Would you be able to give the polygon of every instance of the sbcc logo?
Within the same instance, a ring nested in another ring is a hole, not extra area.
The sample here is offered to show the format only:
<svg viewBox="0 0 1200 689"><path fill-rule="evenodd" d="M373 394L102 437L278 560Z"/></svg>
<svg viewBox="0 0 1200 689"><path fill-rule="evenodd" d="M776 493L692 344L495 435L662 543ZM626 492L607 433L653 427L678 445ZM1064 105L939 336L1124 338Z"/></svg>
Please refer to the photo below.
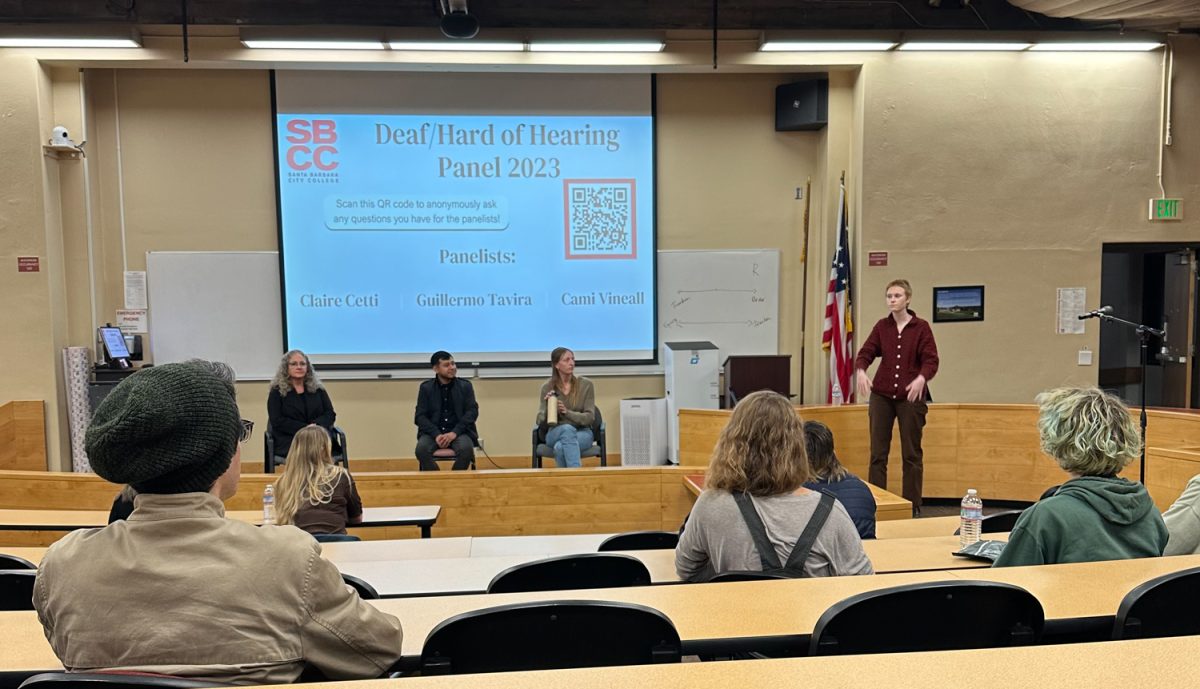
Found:
<svg viewBox="0 0 1200 689"><path fill-rule="evenodd" d="M329 171L338 168L338 163L335 157L338 151L334 145L337 141L336 123L332 120L305 120L295 119L288 121L286 127L288 134L285 139L289 144L286 155L288 165L294 170L302 171L314 167L322 171Z"/></svg>

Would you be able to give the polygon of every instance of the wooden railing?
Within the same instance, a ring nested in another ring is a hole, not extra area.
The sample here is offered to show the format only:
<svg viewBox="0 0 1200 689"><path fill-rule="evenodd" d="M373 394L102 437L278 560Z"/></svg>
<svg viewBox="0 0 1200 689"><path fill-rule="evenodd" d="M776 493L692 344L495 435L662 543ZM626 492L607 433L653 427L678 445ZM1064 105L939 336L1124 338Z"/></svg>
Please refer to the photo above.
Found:
<svg viewBox="0 0 1200 689"><path fill-rule="evenodd" d="M984 500L1036 501L1045 489L1069 478L1040 448L1036 405L930 404L924 434L924 496L959 499L969 487L977 489ZM1179 496L1190 477L1200 473L1200 414L1153 410L1148 411L1146 484L1160 509L1165 509ZM870 444L866 405L798 407L801 416L826 423L834 433L836 453L846 468L866 479ZM686 465L707 465L712 449L731 412L726 410L686 410L680 410L680 462ZM892 439L887 490L901 493L901 466L898 433ZM1121 474L1133 480L1139 478L1136 460Z"/></svg>

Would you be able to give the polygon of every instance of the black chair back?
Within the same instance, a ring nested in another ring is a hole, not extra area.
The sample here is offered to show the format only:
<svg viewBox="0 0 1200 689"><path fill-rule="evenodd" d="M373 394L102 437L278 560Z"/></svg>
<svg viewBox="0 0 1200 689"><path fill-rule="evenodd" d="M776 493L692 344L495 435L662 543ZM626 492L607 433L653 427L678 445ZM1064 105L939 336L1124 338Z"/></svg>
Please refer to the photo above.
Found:
<svg viewBox="0 0 1200 689"><path fill-rule="evenodd" d="M20 684L20 689L198 689L210 687L229 687L234 685L203 680L173 677L164 675L134 674L125 674L114 672L77 673L56 672L36 674L30 677Z"/></svg>
<svg viewBox="0 0 1200 689"><path fill-rule="evenodd" d="M678 543L679 533L666 531L639 531L619 534L610 537L601 543L598 548L598 552L624 551L631 550L651 550L674 549Z"/></svg>
<svg viewBox="0 0 1200 689"><path fill-rule="evenodd" d="M18 570L27 569L36 570L37 566L31 562L18 556L0 553L0 570Z"/></svg>
<svg viewBox="0 0 1200 689"><path fill-rule="evenodd" d="M557 557L516 565L496 575L489 584L487 593L504 593L623 587L650 585L651 579L648 570L641 561L631 556L607 553L592 553Z"/></svg>
<svg viewBox="0 0 1200 689"><path fill-rule="evenodd" d="M770 580L788 580L793 578L777 573L770 573L759 571L731 571L718 574L709 579L707 583L717 583Z"/></svg>
<svg viewBox="0 0 1200 689"><path fill-rule="evenodd" d="M374 587L363 579L344 573L342 575L344 582L356 591L362 599L367 600L379 599L380 595Z"/></svg>
<svg viewBox="0 0 1200 689"><path fill-rule="evenodd" d="M1196 635L1200 634L1200 566L1168 574L1145 582L1128 593L1121 602L1116 616L1113 633L1113 639L1165 637Z"/></svg>
<svg viewBox="0 0 1200 689"><path fill-rule="evenodd" d="M544 601L503 606L466 613L442 622L431 631L424 644L421 660L421 675L478 673L680 662L681 640L671 621L659 611L633 604L596 601Z"/></svg>
<svg viewBox="0 0 1200 689"><path fill-rule="evenodd" d="M348 460L347 439L344 430L335 425L330 432L332 445L331 450L333 462L349 469ZM269 421L265 424L264 435L264 473L274 473L276 465L284 462L278 460L275 451L275 445L272 426Z"/></svg>
<svg viewBox="0 0 1200 689"><path fill-rule="evenodd" d="M1038 600L1026 590L1012 585L992 582L963 581L913 584L863 593L839 602L826 611L815 625L808 655L835 655L985 648L1036 644L1040 638L1044 624L1044 612Z"/></svg>
<svg viewBox="0 0 1200 689"><path fill-rule="evenodd" d="M1010 511L999 512L983 517L981 521L981 533L985 534L1004 533L1011 532L1024 510L1008 510ZM959 535L960 530L956 529L953 535Z"/></svg>
<svg viewBox="0 0 1200 689"><path fill-rule="evenodd" d="M37 574L36 570L20 569L18 570L0 570L0 611L25 611L34 610L33 601L34 582Z"/></svg>

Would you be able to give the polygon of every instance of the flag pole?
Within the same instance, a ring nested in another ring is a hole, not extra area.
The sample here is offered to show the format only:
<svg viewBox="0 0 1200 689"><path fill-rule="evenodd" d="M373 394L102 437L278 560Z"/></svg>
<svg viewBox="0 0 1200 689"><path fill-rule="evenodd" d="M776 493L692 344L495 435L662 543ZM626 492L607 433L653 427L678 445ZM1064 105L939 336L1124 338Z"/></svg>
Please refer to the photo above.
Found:
<svg viewBox="0 0 1200 689"><path fill-rule="evenodd" d="M809 241L811 194L811 177L806 179L805 192L805 205L803 213L803 237L800 258L802 265L802 303L799 372L799 403L804 405L805 383L806 328L807 324L807 271L808 265L807 256Z"/></svg>

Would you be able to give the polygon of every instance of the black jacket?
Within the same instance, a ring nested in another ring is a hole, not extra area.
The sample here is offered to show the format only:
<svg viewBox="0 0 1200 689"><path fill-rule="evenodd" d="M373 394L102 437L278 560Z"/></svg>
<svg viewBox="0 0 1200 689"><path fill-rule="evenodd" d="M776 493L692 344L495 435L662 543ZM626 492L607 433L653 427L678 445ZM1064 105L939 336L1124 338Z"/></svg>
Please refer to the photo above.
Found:
<svg viewBox="0 0 1200 689"><path fill-rule="evenodd" d="M310 424L315 424L331 431L336 419L336 414L326 389L319 388L314 392L305 392L301 394L291 392L283 397L276 388L272 387L268 397L268 419L274 439L274 455L279 456L286 456L295 433Z"/></svg>
<svg viewBox="0 0 1200 689"><path fill-rule="evenodd" d="M414 421L418 428L418 437L422 435L436 436L442 433L438 421L441 416L442 399L438 379L434 377L421 383L418 393ZM451 398L458 421L453 431L458 435L467 434L475 443L479 439L476 427L479 410L471 382L456 377L453 381L451 389Z"/></svg>

